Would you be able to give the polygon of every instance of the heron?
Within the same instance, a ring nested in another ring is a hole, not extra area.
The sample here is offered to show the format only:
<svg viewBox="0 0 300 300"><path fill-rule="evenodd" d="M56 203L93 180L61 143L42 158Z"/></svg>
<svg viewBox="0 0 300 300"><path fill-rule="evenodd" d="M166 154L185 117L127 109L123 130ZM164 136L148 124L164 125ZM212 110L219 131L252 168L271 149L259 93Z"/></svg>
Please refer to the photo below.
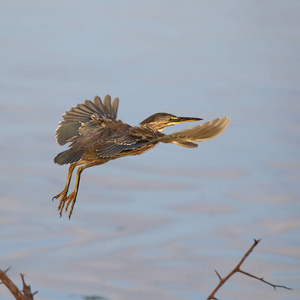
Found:
<svg viewBox="0 0 300 300"><path fill-rule="evenodd" d="M119 99L117 96L112 103L110 95L106 95L103 102L99 96L94 97L94 101L88 100L73 107L65 113L55 132L57 144L61 146L69 143L69 149L58 154L54 159L55 163L61 165L70 164L66 184L62 192L52 198L60 200L58 207L60 216L62 216L63 210L68 211L69 205L70 207L68 218L71 218L78 192L81 174L85 169L106 163L111 160L131 155L139 155L153 148L159 143L169 143L188 148L194 148L198 146L196 143L214 138L225 131L230 121L229 117L219 118L214 120L192 128L166 135L162 131L169 126L185 122L201 121L201 118L193 117L179 117L169 113L156 113L150 116L141 122L139 126L131 126L117 119L117 114L119 103ZM74 190L68 195L73 170L78 166Z"/></svg>

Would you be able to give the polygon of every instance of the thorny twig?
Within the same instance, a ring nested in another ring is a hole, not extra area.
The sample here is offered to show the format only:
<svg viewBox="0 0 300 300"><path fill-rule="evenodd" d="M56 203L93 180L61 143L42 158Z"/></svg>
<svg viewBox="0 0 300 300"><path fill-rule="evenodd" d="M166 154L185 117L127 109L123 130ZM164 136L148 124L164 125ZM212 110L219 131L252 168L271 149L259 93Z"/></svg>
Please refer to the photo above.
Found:
<svg viewBox="0 0 300 300"><path fill-rule="evenodd" d="M10 291L15 298L17 300L33 300L34 298L33 296L37 293L39 292L37 291L31 294L31 288L28 284L27 286L24 279L24 274L20 274L22 280L23 286L23 291L21 292L18 288L11 280L6 274L10 268L9 266L9 268L4 271L3 272L0 268L0 278L1 282L0 283L3 283Z"/></svg>
<svg viewBox="0 0 300 300"><path fill-rule="evenodd" d="M282 288L290 290L292 290L291 288L281 285L276 285L271 283L267 281L262 277L260 278L244 271L240 269L241 266L246 259L257 245L260 241L260 240L261 239L257 240L254 239L254 243L246 253L238 264L226 277L222 278L219 273L215 270L216 273L220 281L216 288L213 291L208 297L207 300L219 300L214 296L217 292L225 283L232 275L238 272L243 274L245 275L261 281L271 286L276 290L276 288Z"/></svg>

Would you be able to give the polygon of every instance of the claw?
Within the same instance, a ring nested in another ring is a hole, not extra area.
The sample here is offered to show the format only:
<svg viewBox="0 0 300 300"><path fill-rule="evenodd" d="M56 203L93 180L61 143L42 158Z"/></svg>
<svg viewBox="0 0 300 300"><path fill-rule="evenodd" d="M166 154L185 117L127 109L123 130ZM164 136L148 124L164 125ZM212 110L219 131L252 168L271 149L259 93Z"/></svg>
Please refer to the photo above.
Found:
<svg viewBox="0 0 300 300"><path fill-rule="evenodd" d="M52 199L52 200L56 199L61 198L58 207L58 208L60 216L61 217L64 209L65 212L67 212L70 204L71 204L71 207L68 218L70 219L73 211L73 208L75 204L76 200L77 192L73 192L68 196L67 197L67 193L65 190L63 191Z"/></svg>
<svg viewBox="0 0 300 300"><path fill-rule="evenodd" d="M68 199L67 194L67 190L64 189L61 193L56 196L55 195L52 199L52 201L55 199L59 199L60 197L60 202L58 206L58 210L59 210L60 217L62 216L62 212L65 205L65 203L67 200Z"/></svg>
<svg viewBox="0 0 300 300"><path fill-rule="evenodd" d="M63 193L58 194L58 195L53 197L52 200L53 202L54 199L58 199L61 195Z"/></svg>

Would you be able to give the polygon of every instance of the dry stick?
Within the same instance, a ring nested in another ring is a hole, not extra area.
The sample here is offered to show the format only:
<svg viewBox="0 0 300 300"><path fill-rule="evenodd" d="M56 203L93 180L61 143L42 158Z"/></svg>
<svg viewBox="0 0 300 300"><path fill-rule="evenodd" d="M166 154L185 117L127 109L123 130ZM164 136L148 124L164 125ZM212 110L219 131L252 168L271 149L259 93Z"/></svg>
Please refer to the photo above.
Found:
<svg viewBox="0 0 300 300"><path fill-rule="evenodd" d="M24 274L21 274L20 273L23 284L23 294L17 287L6 274L6 273L10 268L10 266L7 270L3 271L0 268L0 278L1 282L0 283L3 283L10 291L15 298L15 299L20 300L31 300L35 299L32 297L39 291L37 291L32 294L31 292L31 288L28 284L27 286L24 279Z"/></svg>
<svg viewBox="0 0 300 300"><path fill-rule="evenodd" d="M25 297L26 295L27 299L31 300L35 299L32 297L39 292L37 291L33 293L31 293L31 289L30 285L26 285L24 277L26 275L21 273L20 274L22 280L23 286L23 292Z"/></svg>
<svg viewBox="0 0 300 300"><path fill-rule="evenodd" d="M276 291L276 287L278 288L282 288L290 290L292 290L292 289L285 286L272 284L272 283L265 281L263 277L260 278L249 273L242 271L240 268L243 263L253 250L260 241L260 240L261 239L257 240L254 239L254 243L251 247L243 257L236 267L224 278L221 277L219 273L215 270L216 273L220 281L218 285L214 290L208 297L207 300L218 300L215 296L216 293L227 280L235 273L239 272L243 274L253 278L261 281L269 285L271 285Z"/></svg>

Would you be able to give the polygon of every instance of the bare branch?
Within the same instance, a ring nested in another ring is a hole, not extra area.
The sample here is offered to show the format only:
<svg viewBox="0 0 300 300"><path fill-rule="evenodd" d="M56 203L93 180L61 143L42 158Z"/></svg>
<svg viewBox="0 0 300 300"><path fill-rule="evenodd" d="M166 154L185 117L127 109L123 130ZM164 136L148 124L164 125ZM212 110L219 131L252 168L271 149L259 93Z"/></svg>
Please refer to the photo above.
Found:
<svg viewBox="0 0 300 300"><path fill-rule="evenodd" d="M23 284L23 294L18 288L6 274L6 273L10 268L10 266L7 270L3 271L0 268L0 277L1 283L3 283L10 291L16 300L31 300L35 299L33 297L38 291L32 294L31 291L31 289L29 285L26 285L24 278L24 274L21 274L20 273Z"/></svg>
<svg viewBox="0 0 300 300"><path fill-rule="evenodd" d="M243 274L258 280L263 282L271 286L276 290L276 288L282 288L290 290L292 290L291 288L281 285L279 285L273 284L263 279L265 278L262 277L260 278L256 276L249 273L245 272L241 270L238 271Z"/></svg>
<svg viewBox="0 0 300 300"><path fill-rule="evenodd" d="M23 287L23 291L24 295L28 297L28 299L32 300L34 299L33 296L39 292L37 291L32 294L31 292L31 288L28 284L27 286L24 279L25 274L20 273L21 279L22 279Z"/></svg>
<svg viewBox="0 0 300 300"><path fill-rule="evenodd" d="M207 300L216 300L215 294L217 293L217 292L225 283L232 275L238 272L243 274L261 281L271 286L276 290L276 288L282 288L290 290L292 290L292 289L285 286L272 284L272 283L265 281L263 277L261 278L258 277L249 273L242 271L240 268L243 263L257 245L260 241L260 240L261 239L257 240L254 239L254 243L253 244L240 261L237 265L226 277L222 278L216 270L215 271L220 280L218 285L208 297Z"/></svg>
<svg viewBox="0 0 300 300"><path fill-rule="evenodd" d="M216 269L215 272L220 280L221 282L222 278L218 272L217 271Z"/></svg>

